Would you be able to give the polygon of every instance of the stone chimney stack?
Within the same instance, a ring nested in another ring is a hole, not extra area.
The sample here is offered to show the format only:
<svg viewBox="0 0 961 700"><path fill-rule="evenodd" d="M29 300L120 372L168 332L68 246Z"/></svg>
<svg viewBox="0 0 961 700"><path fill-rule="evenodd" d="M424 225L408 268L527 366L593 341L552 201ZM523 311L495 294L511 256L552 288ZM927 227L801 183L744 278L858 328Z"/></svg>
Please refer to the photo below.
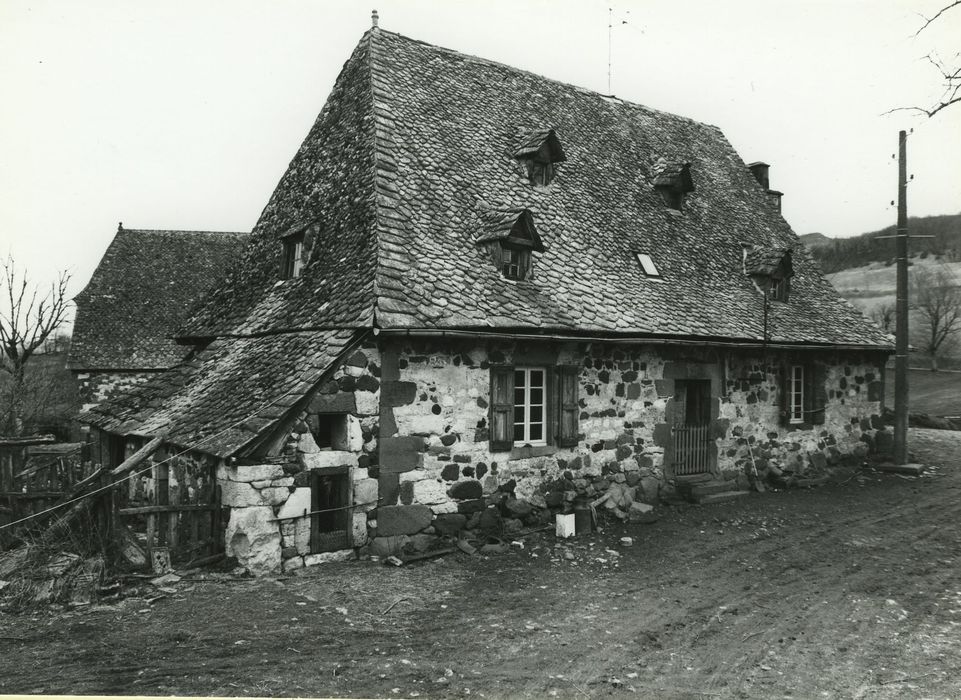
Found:
<svg viewBox="0 0 961 700"><path fill-rule="evenodd" d="M749 163L748 167L752 174L758 182L765 190L771 201L776 207L778 212L781 212L781 200L783 192L770 189L769 171L771 165L762 162Z"/></svg>

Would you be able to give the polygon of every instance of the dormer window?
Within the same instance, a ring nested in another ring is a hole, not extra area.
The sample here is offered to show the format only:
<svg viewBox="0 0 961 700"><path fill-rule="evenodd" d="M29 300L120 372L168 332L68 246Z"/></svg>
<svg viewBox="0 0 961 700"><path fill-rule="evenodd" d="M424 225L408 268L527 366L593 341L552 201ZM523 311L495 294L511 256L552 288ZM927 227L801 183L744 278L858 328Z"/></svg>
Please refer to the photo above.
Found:
<svg viewBox="0 0 961 700"><path fill-rule="evenodd" d="M289 279L299 277L303 268L304 234L302 231L288 236L283 239L282 274L282 279Z"/></svg>
<svg viewBox="0 0 961 700"><path fill-rule="evenodd" d="M502 245L502 255L503 261L502 268L502 272L505 278L517 280L524 279L530 266L530 250L519 248L507 247Z"/></svg>
<svg viewBox="0 0 961 700"><path fill-rule="evenodd" d="M475 240L475 244L486 247L496 267L505 279L516 280L530 279L533 267L532 253L545 250L533 221L533 215L530 210L510 208L496 209L484 206L480 211L482 230Z"/></svg>
<svg viewBox="0 0 961 700"><path fill-rule="evenodd" d="M743 251L744 271L755 283L760 290L772 301L785 302L789 300L793 267L791 250L787 247L752 246L747 244L743 244Z"/></svg>
<svg viewBox="0 0 961 700"><path fill-rule="evenodd" d="M667 206L674 210L680 211L687 194L694 191L694 185L690 170L690 163L670 162L672 163L663 163L656 170L653 184Z"/></svg>
<svg viewBox="0 0 961 700"><path fill-rule="evenodd" d="M770 299L774 301L787 302L788 300L790 289L790 277L782 277L780 278L772 278L770 292Z"/></svg>
<svg viewBox="0 0 961 700"><path fill-rule="evenodd" d="M525 131L521 136L518 147L515 152L515 158L522 163L526 164L529 178L532 184L536 186L546 186L551 183L557 172L557 165L567 159L554 129Z"/></svg>

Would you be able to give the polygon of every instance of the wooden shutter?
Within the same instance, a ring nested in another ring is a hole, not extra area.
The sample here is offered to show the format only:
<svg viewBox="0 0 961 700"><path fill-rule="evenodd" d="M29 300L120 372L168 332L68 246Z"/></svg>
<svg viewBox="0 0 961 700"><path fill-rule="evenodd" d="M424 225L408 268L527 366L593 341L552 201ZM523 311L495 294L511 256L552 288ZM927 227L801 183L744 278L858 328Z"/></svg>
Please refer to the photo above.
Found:
<svg viewBox="0 0 961 700"><path fill-rule="evenodd" d="M825 423L826 386L825 366L821 363L808 363L804 368L805 391L805 421L813 425L821 425Z"/></svg>
<svg viewBox="0 0 961 700"><path fill-rule="evenodd" d="M490 369L491 382L490 401L490 447L491 451L500 450L510 450L513 444L513 415L514 371L513 367L493 366Z"/></svg>
<svg viewBox="0 0 961 700"><path fill-rule="evenodd" d="M780 407L780 425L785 426L790 426L790 398L791 366L790 362L785 362L781 364L779 389L780 393L779 401Z"/></svg>
<svg viewBox="0 0 961 700"><path fill-rule="evenodd" d="M579 436L578 374L580 368L571 366L563 366L558 369L558 385L557 440L557 445L561 447L577 447Z"/></svg>

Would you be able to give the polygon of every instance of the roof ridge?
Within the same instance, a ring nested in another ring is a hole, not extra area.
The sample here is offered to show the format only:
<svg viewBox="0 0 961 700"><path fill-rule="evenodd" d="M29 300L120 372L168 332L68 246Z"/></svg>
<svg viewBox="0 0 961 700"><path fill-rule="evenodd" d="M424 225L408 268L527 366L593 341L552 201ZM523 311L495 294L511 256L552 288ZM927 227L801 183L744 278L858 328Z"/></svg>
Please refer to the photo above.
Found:
<svg viewBox="0 0 961 700"><path fill-rule="evenodd" d="M462 52L422 40L413 38L403 34L383 29L379 27L375 27L364 33L381 33L388 34L409 42L454 55L479 63L506 69L512 72L525 74L545 81L576 90L607 101L613 100L632 108L647 111L653 116L662 115L682 121L707 127L720 131L719 126L687 117L683 115L659 109L643 104L612 95L608 95L586 87L547 76L536 72L484 57Z"/></svg>
<svg viewBox="0 0 961 700"><path fill-rule="evenodd" d="M234 231L208 230L178 229L150 229L128 228L122 228L117 231L117 234L128 233L169 233L199 235L218 235L241 236L249 236L252 232Z"/></svg>

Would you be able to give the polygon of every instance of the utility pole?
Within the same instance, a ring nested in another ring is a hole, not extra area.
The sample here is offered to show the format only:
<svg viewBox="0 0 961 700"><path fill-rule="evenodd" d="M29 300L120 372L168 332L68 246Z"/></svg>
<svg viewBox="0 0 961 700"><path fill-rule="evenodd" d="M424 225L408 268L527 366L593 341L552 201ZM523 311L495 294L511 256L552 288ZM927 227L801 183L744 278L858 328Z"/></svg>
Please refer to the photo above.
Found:
<svg viewBox="0 0 961 700"><path fill-rule="evenodd" d="M899 134L898 202L896 241L897 275L896 306L895 400L894 451L894 462L901 465L908 463L907 439L908 413L908 257L907 193L906 131L902 130Z"/></svg>

